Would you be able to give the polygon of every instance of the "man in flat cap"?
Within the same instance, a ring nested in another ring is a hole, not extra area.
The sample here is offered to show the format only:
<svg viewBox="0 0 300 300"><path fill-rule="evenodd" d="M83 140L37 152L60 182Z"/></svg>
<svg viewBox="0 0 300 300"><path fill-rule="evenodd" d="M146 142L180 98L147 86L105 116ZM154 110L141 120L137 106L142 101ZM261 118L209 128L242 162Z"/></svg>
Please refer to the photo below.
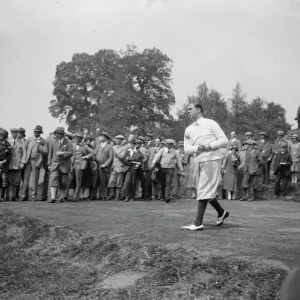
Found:
<svg viewBox="0 0 300 300"><path fill-rule="evenodd" d="M13 128L9 131L11 131L11 140L10 138L11 148L12 148L8 166L9 172L8 170L9 183L11 187L11 192L12 196L11 200L14 201L18 200L19 196L20 195L18 195L21 182L21 173L24 167L24 165L22 162L25 151L24 147L25 147L24 143L22 140L18 139L18 128Z"/></svg>
<svg viewBox="0 0 300 300"><path fill-rule="evenodd" d="M158 181L156 180L152 180L152 176L153 177L157 178L158 169L160 168L160 164L158 164L153 168L152 166L153 160L156 154L160 151L162 147L161 143L161 139L162 138L158 137L154 139L154 146L149 148L148 151L148 157L146 163L146 173L145 194L145 200L150 200L150 199L154 200L157 198L158 194Z"/></svg>
<svg viewBox="0 0 300 300"><path fill-rule="evenodd" d="M129 167L126 173L125 178L124 188L125 188L125 198L124 202L134 201L135 200L135 196L137 185L138 179L142 180L141 179L143 175L142 171L142 167L144 159L143 155L140 150L141 145L143 144L143 140L133 138L130 143L131 147L126 151L124 157L124 161Z"/></svg>
<svg viewBox="0 0 300 300"><path fill-rule="evenodd" d="M241 198L240 201L252 201L256 200L257 194L259 176L260 172L260 168L263 162L262 160L261 153L256 149L257 143L253 140L248 140L249 149L248 152L245 163L246 171L244 175L243 181L244 197ZM247 198L247 196L249 188L251 188L252 192L250 198Z"/></svg>
<svg viewBox="0 0 300 300"><path fill-rule="evenodd" d="M175 141L171 139L165 139L166 147L161 149L155 156L152 162L151 168L153 169L156 163L160 163L161 168L159 169L158 176L159 181L161 185L161 190L162 196L166 203L170 202L172 194L172 184L176 165L181 173L183 169L180 157L176 150L174 149L174 145Z"/></svg>
<svg viewBox="0 0 300 300"><path fill-rule="evenodd" d="M23 192L22 190L23 195L21 201L29 200L28 197L28 193L30 176L32 176L33 187L32 194L32 201L36 200L39 178L40 174L40 170L43 165L43 159L47 154L44 147L46 143L45 139L41 137L43 130L42 126L37 125L34 130L34 136L28 138L28 139L25 143L25 153L23 157L23 163L25 166L23 188Z"/></svg>
<svg viewBox="0 0 300 300"><path fill-rule="evenodd" d="M180 171L178 167L176 167L175 170L173 184L174 188L173 189L173 195L178 199L179 199L183 196L184 190L183 192L184 185L183 179L184 181L184 174L181 172ZM187 164L186 157L184 151L184 143L183 141L179 141L176 148L176 152L177 152L180 158L183 169Z"/></svg>
<svg viewBox="0 0 300 300"><path fill-rule="evenodd" d="M260 151L262 157L263 163L261 167L262 183L268 183L269 181L270 173L270 169L272 158L272 154L273 144L270 142L268 134L265 132L260 132L259 135L259 141L257 142L258 146L258 150Z"/></svg>
<svg viewBox="0 0 300 300"><path fill-rule="evenodd" d="M68 188L69 184L69 174L71 170L71 159L73 155L73 147L72 143L65 135L65 131L63 127L58 127L55 131L55 138L50 139L49 146L48 162L48 166L50 173L50 189L51 199L48 200L47 203L55 203L57 190L59 189L59 193L60 197L59 202L64 202L67 197Z"/></svg>
<svg viewBox="0 0 300 300"><path fill-rule="evenodd" d="M113 148L114 156L108 185L109 191L110 189L109 196L109 200L114 198L117 202L121 200L121 190L123 186L126 172L129 168L129 164L128 166L124 161L125 154L127 149L121 142L125 141L125 137L121 135L117 135L115 138L116 140L116 144Z"/></svg>
<svg viewBox="0 0 300 300"><path fill-rule="evenodd" d="M245 133L245 140L252 140L253 138L253 133L249 131Z"/></svg>
<svg viewBox="0 0 300 300"><path fill-rule="evenodd" d="M20 127L18 130L18 139L19 139L24 142L26 141L26 132L24 128Z"/></svg>
<svg viewBox="0 0 300 300"><path fill-rule="evenodd" d="M12 149L10 144L7 139L8 137L8 133L5 129L1 128L0 129L0 188L2 188L0 197L0 201L7 201L9 200L8 191L9 182L8 177L8 166L11 153Z"/></svg>
<svg viewBox="0 0 300 300"><path fill-rule="evenodd" d="M73 151L73 155L71 159L71 163L70 182L75 178L76 182L76 186L74 194L74 201L78 201L80 200L80 196L82 184L83 174L84 170L86 170L88 166L88 160L95 158L95 151L88 146L88 145L83 142L83 133L79 132L78 131L75 135L75 143L72 143Z"/></svg>
<svg viewBox="0 0 300 300"><path fill-rule="evenodd" d="M292 164L292 159L291 155L288 151L288 143L286 142L282 142L279 151L274 158L274 162L273 167L275 178L275 196L284 196L285 193L291 176L291 172L290 167Z"/></svg>
<svg viewBox="0 0 300 300"><path fill-rule="evenodd" d="M100 199L105 200L107 200L109 193L108 183L109 179L111 166L113 161L113 149L111 144L110 146L109 140L111 139L109 134L107 132L103 132L99 134L99 139L100 143L97 146L95 150L96 160L98 166L99 180L100 178L99 191Z"/></svg>
<svg viewBox="0 0 300 300"><path fill-rule="evenodd" d="M217 226L221 226L229 214L220 204L217 199L217 194L219 183L221 179L221 164L223 156L221 148L227 147L228 140L225 134L218 124L213 120L202 117L203 109L201 103L193 103L188 106L187 112L190 117L196 121L186 128L184 135L184 150L187 155L194 155L195 169L194 173L197 192L197 197L196 197L198 204L197 215L193 224L186 226L182 226L182 230L188 230L192 231L199 230L203 230L203 218L207 204L209 202L218 213Z"/></svg>

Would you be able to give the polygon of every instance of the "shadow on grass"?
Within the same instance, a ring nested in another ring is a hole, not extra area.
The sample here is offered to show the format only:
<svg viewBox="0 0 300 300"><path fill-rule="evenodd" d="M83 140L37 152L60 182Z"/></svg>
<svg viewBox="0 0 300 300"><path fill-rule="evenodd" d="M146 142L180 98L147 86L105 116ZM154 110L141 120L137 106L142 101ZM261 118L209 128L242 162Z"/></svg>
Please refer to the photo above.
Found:
<svg viewBox="0 0 300 300"><path fill-rule="evenodd" d="M67 227L57 226L34 219L6 212L0 216L0 282L1 299L150 299L249 299L260 299L269 300L279 299L278 291L287 272L283 269L259 262L254 262L237 258L225 258L218 256L212 256L207 259L201 258L201 253L193 249L180 247L170 249L156 245L146 245L134 243L125 239L109 238L104 235L93 235L73 230ZM116 282L115 286L105 284L108 282ZM137 278L126 282L126 277ZM119 283L120 277L124 281Z"/></svg>

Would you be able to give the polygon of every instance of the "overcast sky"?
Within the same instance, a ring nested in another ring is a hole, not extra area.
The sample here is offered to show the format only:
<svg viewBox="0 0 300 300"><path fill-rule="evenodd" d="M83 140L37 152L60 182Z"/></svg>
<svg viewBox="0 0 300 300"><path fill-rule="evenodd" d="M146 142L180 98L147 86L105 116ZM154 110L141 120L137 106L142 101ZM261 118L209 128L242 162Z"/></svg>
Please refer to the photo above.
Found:
<svg viewBox="0 0 300 300"><path fill-rule="evenodd" d="M294 120L300 100L300 0L151 0L65 0L61 1L43 0L0 0L0 126L8 129L12 127L25 127L30 136L35 125L42 125L46 135L60 125L59 120L51 117L48 111L49 103L53 98L52 91L56 65L63 61L69 61L74 53L86 52L92 54L103 48L124 49L127 44L136 44L139 50L155 46L171 57L174 61L173 76L173 88L176 98L176 106L180 107L186 100L188 94L193 94L200 83L206 81L209 86L215 88L228 98L235 84L240 82L248 100L260 96L269 101L280 103L286 109L288 122L296 124Z"/></svg>

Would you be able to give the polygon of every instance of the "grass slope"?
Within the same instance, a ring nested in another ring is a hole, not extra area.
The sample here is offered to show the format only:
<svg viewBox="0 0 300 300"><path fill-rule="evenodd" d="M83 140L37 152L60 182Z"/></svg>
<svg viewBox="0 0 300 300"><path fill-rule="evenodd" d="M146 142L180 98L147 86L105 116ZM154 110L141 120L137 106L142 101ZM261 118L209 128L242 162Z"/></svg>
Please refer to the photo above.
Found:
<svg viewBox="0 0 300 300"><path fill-rule="evenodd" d="M0 214L0 299L137 299L204 299L208 300L227 299L233 300L238 299L259 299L268 300L279 299L278 291L287 271L279 267L237 258L223 258L219 256L214 256L207 259L201 259L201 253L191 248L181 248L171 249L151 244L133 243L124 239L110 238L106 236L88 234L66 227L58 226L35 219L14 214L10 212ZM137 280L128 285L116 284L117 288L110 287L104 284L110 278L119 274L129 274L136 275Z"/></svg>

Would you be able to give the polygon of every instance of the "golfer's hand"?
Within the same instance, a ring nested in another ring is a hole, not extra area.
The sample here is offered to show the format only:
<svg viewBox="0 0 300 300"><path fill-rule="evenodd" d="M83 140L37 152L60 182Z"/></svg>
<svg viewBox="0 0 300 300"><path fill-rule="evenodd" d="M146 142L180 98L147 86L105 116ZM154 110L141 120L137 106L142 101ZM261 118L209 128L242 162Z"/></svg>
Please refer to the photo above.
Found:
<svg viewBox="0 0 300 300"><path fill-rule="evenodd" d="M25 164L21 163L19 168L21 171L24 167L24 165Z"/></svg>

